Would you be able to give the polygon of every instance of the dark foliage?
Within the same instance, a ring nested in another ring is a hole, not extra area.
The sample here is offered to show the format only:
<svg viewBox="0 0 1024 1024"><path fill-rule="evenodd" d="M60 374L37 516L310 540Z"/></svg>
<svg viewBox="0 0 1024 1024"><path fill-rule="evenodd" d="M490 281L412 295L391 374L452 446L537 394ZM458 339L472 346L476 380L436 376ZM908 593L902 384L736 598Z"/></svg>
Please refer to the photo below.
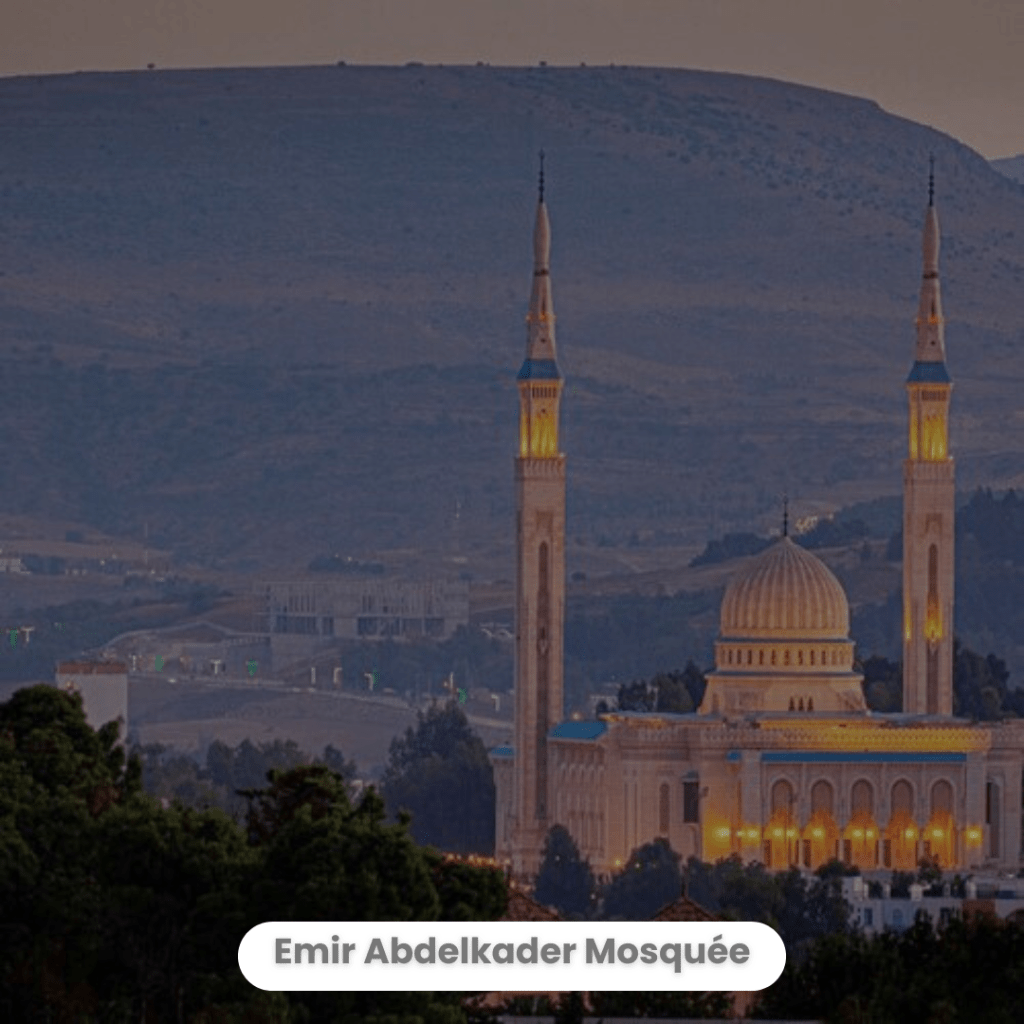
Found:
<svg viewBox="0 0 1024 1024"><path fill-rule="evenodd" d="M198 763L193 757L159 744L134 747L132 752L141 764L144 790L151 795L166 801L178 801L186 806L199 809L217 807L240 820L249 805L243 792L264 786L270 771L288 769L311 763L322 764L348 782L355 776L355 765L330 744L315 759L299 749L294 741L276 740L255 745L247 738L233 748L220 741L215 741L207 748L205 764Z"/></svg>
<svg viewBox="0 0 1024 1024"><path fill-rule="evenodd" d="M771 538L767 538L748 532L727 533L720 539L713 539L708 542L703 552L693 558L689 564L693 567L714 564L736 558L757 554L766 549L773 542Z"/></svg>
<svg viewBox="0 0 1024 1024"><path fill-rule="evenodd" d="M620 685L617 697L617 710L632 711L672 713L688 713L699 709L707 685L705 676L691 659L682 671L660 672L653 676L649 682L640 680Z"/></svg>
<svg viewBox="0 0 1024 1024"><path fill-rule="evenodd" d="M589 862L581 857L577 845L567 830L560 824L550 829L546 837L542 862L535 883L535 898L542 904L556 908L563 917L581 918L593 910L595 880Z"/></svg>
<svg viewBox="0 0 1024 1024"><path fill-rule="evenodd" d="M938 932L926 918L900 934L888 932L869 938L859 934L837 933L817 940L802 961L789 960L781 978L762 994L756 1015L772 1018L815 1019L836 1024L865 1021L874 1024L904 1024L907 1020L933 1023L958 1021L1010 1024L1024 1018L1024 930L1020 925L981 917L966 922L956 918Z"/></svg>
<svg viewBox="0 0 1024 1024"><path fill-rule="evenodd" d="M140 764L125 757L114 726L95 731L86 725L79 698L47 686L18 691L0 710L0 1018L7 1020L194 1022L220 1024L403 1020L407 1024L457 1024L464 1019L456 994L360 993L266 993L254 990L238 972L237 944L248 929L263 920L373 920L494 919L503 912L508 897L501 872L445 862L416 845L404 824L388 824L382 800L371 790L353 804L343 778L324 765L303 765L272 774L268 785L253 793L247 830L217 809L198 810L176 803L166 809L142 792Z"/></svg>
<svg viewBox="0 0 1024 1024"><path fill-rule="evenodd" d="M759 863L744 864L737 855L710 865L690 857L683 874L685 889L688 896L710 911L740 920L761 921L776 929L782 937L790 957L797 956L811 939L848 928L849 907L841 894L842 865L825 865L810 882L795 868L779 873L772 873Z"/></svg>
<svg viewBox="0 0 1024 1024"><path fill-rule="evenodd" d="M495 793L492 768L482 741L471 729L463 712L454 701L443 705L435 705L419 714L416 728L409 727L404 736L392 741L382 786L385 801L393 813L407 812L411 815L410 830L417 840L447 852L491 854L494 848Z"/></svg>
<svg viewBox="0 0 1024 1024"><path fill-rule="evenodd" d="M679 856L671 848L666 840L659 838L635 850L620 873L614 876L603 890L601 916L607 919L639 921L650 919L663 907L679 898L682 892Z"/></svg>

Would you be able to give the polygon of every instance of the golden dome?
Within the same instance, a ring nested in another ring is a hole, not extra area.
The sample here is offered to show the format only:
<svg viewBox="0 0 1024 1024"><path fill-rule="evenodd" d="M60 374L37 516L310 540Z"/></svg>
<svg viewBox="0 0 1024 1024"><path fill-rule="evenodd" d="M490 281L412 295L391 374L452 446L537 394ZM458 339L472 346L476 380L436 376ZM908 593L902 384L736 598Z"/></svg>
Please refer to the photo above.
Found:
<svg viewBox="0 0 1024 1024"><path fill-rule="evenodd" d="M796 544L787 535L774 544L753 561L751 565L728 585L721 608L721 638L731 638L784 640L788 639L847 640L849 632L849 606L841 584L820 559Z"/></svg>

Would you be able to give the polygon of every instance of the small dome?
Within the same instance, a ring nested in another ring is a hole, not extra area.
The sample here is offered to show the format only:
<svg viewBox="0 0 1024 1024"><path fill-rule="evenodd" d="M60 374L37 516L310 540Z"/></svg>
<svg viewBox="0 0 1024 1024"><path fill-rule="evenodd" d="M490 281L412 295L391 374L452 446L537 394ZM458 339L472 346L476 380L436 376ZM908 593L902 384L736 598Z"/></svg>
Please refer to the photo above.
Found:
<svg viewBox="0 0 1024 1024"><path fill-rule="evenodd" d="M849 632L849 606L841 584L821 560L796 544L788 537L784 537L764 552L740 575L732 581L726 591L721 608L721 638L847 640Z"/></svg>

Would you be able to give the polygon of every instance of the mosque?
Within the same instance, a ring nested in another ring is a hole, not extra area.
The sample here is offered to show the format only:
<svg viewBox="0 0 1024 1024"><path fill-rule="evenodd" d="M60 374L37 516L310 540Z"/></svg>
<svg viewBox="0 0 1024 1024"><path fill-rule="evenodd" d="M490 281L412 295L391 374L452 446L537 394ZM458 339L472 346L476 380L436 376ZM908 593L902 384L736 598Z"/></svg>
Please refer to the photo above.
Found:
<svg viewBox="0 0 1024 1024"><path fill-rule="evenodd" d="M634 849L660 836L679 854L712 861L735 854L775 869L816 867L836 857L865 871L915 868L925 855L949 869L1019 870L1022 859L1022 771L1024 767L1024 720L977 724L952 716L954 465L948 446L948 414L952 383L946 367L938 266L940 234L931 178L923 235L923 270L914 359L906 385L909 402L907 457L904 462L903 636L903 713L877 714L867 709L855 660L847 598L839 581L823 563L785 533L730 581L722 602L715 662L701 706L694 714L609 713L594 721L563 721L563 634L565 603L565 464L557 442L563 378L558 367L549 265L550 231L542 177L534 234L534 271L525 360L519 372L520 436L516 465L515 744L492 751L497 793L496 854L521 878L536 874L549 828L564 825L599 876L620 870Z"/></svg>

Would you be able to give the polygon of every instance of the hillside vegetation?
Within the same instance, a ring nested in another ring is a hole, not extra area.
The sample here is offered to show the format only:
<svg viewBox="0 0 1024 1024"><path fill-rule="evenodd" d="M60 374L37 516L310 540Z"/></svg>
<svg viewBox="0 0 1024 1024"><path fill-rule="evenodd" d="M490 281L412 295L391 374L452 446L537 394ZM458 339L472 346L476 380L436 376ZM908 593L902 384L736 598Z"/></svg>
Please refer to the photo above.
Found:
<svg viewBox="0 0 1024 1024"><path fill-rule="evenodd" d="M891 115L868 101L772 81L712 73L627 68L341 67L92 74L0 80L0 312L3 460L0 512L48 516L141 537L186 557L245 570L306 563L317 554L504 544L510 551L516 407L513 378L522 354L537 150L546 148L560 350L567 376L562 446L569 455L569 532L618 544L637 532L672 530L699 546L711 535L774 524L783 490L807 513L898 490L904 431L903 380L911 358L927 156L936 154L950 366L957 383L953 429L962 486L1007 486L1024 480L1020 292L1024 277L1024 189L951 138Z"/></svg>

